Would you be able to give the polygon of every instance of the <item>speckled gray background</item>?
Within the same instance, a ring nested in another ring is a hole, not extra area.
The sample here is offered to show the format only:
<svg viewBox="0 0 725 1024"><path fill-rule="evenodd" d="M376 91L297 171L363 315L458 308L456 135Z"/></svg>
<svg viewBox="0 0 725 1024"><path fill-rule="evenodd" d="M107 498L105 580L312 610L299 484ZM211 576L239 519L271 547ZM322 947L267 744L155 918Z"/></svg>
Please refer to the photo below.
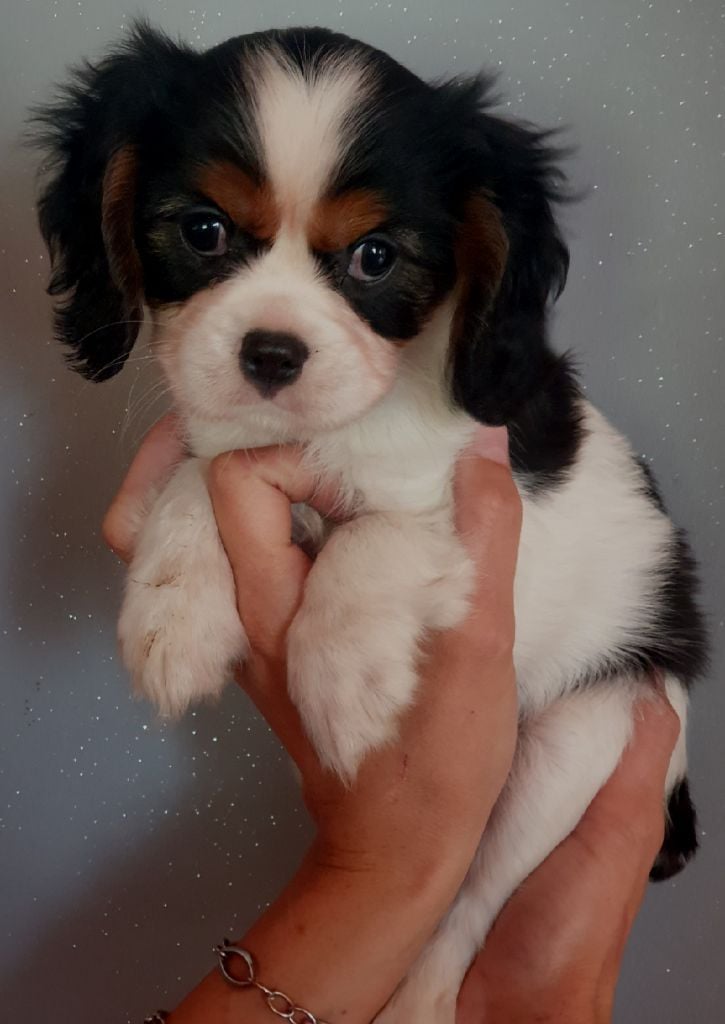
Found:
<svg viewBox="0 0 725 1024"><path fill-rule="evenodd" d="M725 17L719 0L523 0L513 6L500 0L279 3L125 0L5 0L0 61L2 165L0 232L1 397L0 622L2 773L0 777L3 1015L8 1020L134 1022L156 1005L170 1004L210 964L210 943L242 929L288 877L308 832L288 769L267 730L237 692L170 729L155 725L149 707L132 703L114 650L114 621L122 574L98 539L98 523L145 424L161 411L142 361L103 387L86 384L66 371L50 335L44 284L48 268L32 209L32 157L16 145L25 107L45 96L68 62L99 52L141 9L163 27L205 46L237 32L290 23L323 23L378 44L428 77L500 65L509 111L542 123L567 125L581 149L569 165L573 180L590 198L566 213L573 271L556 319L558 345L576 348L589 393L653 462L674 515L689 531L700 559L715 643L711 677L698 691L692 733L692 777L701 812L703 852L683 877L651 892L629 948L618 1001L617 1022L714 1023L724 1020L725 714L723 619L725 568L722 540L725 443L724 275Z"/></svg>

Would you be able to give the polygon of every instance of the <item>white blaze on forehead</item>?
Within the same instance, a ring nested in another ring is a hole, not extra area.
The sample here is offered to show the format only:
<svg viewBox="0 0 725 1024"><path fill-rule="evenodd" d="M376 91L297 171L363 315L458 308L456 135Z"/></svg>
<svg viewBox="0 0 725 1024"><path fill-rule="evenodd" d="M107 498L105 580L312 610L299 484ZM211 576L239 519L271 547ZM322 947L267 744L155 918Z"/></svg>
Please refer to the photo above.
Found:
<svg viewBox="0 0 725 1024"><path fill-rule="evenodd" d="M359 122L355 112L360 110L361 101L370 88L370 69L361 56L332 57L321 61L314 70L305 74L280 50L276 49L259 54L251 64L251 89L254 99L256 128L260 141L265 172L281 210L283 221L305 222L313 205L323 194L340 161L354 141Z"/></svg>

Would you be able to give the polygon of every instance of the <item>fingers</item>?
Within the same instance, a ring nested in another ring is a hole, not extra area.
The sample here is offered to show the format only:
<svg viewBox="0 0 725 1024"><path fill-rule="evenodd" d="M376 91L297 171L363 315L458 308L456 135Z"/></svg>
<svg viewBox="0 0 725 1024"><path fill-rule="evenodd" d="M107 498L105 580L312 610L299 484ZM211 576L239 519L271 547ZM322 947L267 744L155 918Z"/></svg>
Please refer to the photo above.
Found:
<svg viewBox="0 0 725 1024"><path fill-rule="evenodd" d="M305 580L311 566L310 559L291 540L292 503L301 502L332 508L330 496L319 493L314 476L301 462L299 451L291 448L269 448L228 453L215 458L210 468L208 484L220 535L234 575L238 608L250 645L250 656L239 681L278 736L304 775L308 777L317 761L286 689L286 632L302 600Z"/></svg>
<svg viewBox="0 0 725 1024"><path fill-rule="evenodd" d="M234 573L239 611L253 649L269 658L284 659L286 631L301 601L303 584L310 567L310 560L291 540L291 503L313 501L316 491L315 478L302 464L298 452L290 448L268 448L245 452L233 452L217 457L212 464L209 477L209 488L221 537Z"/></svg>
<svg viewBox="0 0 725 1024"><path fill-rule="evenodd" d="M623 865L635 863L635 855L648 871L661 845L664 825L664 797L666 777L670 761L680 730L679 718L663 694L653 689L652 695L635 704L635 722L633 736L612 776L591 804L575 833L586 842L606 843L609 857L621 858Z"/></svg>
<svg viewBox="0 0 725 1024"><path fill-rule="evenodd" d="M107 512L102 525L102 537L113 552L126 562L130 561L137 532L151 496L166 482L175 466L184 458L185 450L177 417L170 413L161 418L147 434L133 460L122 484Z"/></svg>

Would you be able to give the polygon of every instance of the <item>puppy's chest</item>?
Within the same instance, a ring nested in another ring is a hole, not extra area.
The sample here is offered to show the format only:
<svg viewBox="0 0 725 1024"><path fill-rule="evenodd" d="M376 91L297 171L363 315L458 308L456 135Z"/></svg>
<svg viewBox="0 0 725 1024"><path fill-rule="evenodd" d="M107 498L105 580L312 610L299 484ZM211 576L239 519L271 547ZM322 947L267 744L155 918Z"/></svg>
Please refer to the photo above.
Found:
<svg viewBox="0 0 725 1024"><path fill-rule="evenodd" d="M456 457L467 441L467 433L459 432L440 438L423 434L412 442L408 439L376 431L372 434L358 430L309 443L306 455L309 464L324 482L340 491L342 500L357 511L398 514L427 517L438 512L448 518L452 499L452 481Z"/></svg>
<svg viewBox="0 0 725 1024"><path fill-rule="evenodd" d="M455 452L438 452L430 445L417 452L408 449L402 452L392 443L378 450L361 450L361 446L350 447L337 442L333 444L316 443L308 448L306 457L324 492L338 495L338 500L330 518L325 518L308 505L300 504L293 506L292 539L311 555L318 553L334 530L350 516L379 515L402 533L421 525L440 536L451 537L453 533L452 486Z"/></svg>

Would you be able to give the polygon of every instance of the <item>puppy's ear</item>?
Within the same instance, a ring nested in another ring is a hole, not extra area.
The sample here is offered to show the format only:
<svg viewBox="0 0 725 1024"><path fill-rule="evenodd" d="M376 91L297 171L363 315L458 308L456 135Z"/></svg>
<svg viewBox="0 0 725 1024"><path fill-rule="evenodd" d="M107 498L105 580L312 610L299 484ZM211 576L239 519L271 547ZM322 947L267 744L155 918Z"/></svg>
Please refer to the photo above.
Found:
<svg viewBox="0 0 725 1024"><path fill-rule="evenodd" d="M561 174L554 161L559 154L548 145L548 135L489 115L482 108L488 83L479 81L474 96L479 108L469 120L468 171L466 186L471 197L466 203L459 232L458 255L459 303L453 325L451 355L452 390L455 401L477 420L492 425L506 424L543 386L558 362L547 344L547 314L550 299L558 297L566 281L569 258L554 218L553 205L560 197Z"/></svg>
<svg viewBox="0 0 725 1024"><path fill-rule="evenodd" d="M98 63L78 67L54 103L35 111L32 141L50 155L38 203L39 224L51 256L52 272L48 292L58 298L55 310L56 335L69 349L69 363L90 380L103 380L120 371L135 341L143 316L142 272L134 238L137 143L169 85L164 80L180 57L189 55L165 37L139 23L127 42Z"/></svg>

